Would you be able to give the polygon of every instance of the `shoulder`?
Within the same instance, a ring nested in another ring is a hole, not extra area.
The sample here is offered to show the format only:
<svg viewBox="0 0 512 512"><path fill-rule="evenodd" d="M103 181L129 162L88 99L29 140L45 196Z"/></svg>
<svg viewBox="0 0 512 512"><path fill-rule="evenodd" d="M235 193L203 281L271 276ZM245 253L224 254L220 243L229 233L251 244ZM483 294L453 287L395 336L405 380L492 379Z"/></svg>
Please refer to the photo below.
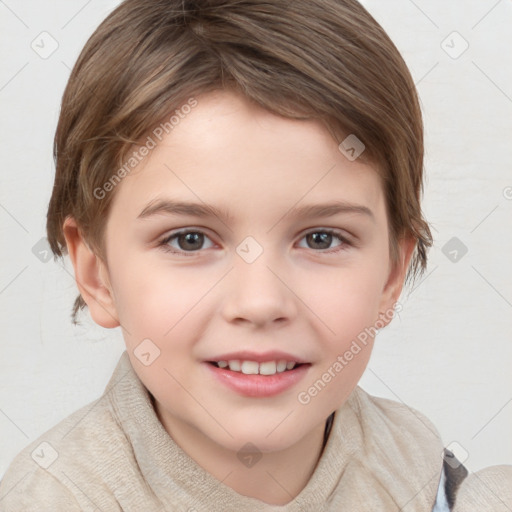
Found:
<svg viewBox="0 0 512 512"><path fill-rule="evenodd" d="M370 473L376 484L382 486L395 502L406 510L415 509L430 510L435 500L442 467L443 444L437 429L427 417L413 408L403 403L370 395L358 386L349 398L348 405L357 417L361 449L353 454L356 463Z"/></svg>
<svg viewBox="0 0 512 512"><path fill-rule="evenodd" d="M455 503L454 512L472 512L476 510L480 512L509 512L512 508L512 465L500 465L488 467L470 474L462 481L458 490Z"/></svg>
<svg viewBox="0 0 512 512"><path fill-rule="evenodd" d="M114 470L115 466L119 466L119 457L123 457L126 463L130 453L129 449L122 449L128 444L124 438L124 434L111 412L111 405L107 394L79 409L26 446L12 461L0 483L0 510L7 512L41 510L69 511L82 510L84 484L88 486L100 485L105 471ZM41 505L48 504L48 509Z"/></svg>
<svg viewBox="0 0 512 512"><path fill-rule="evenodd" d="M436 427L425 415L414 408L404 403L384 398L373 396L357 386L350 398L352 407L359 410L360 419L374 428L376 436L381 436L383 428L388 435L399 440L401 444L409 443L413 445L422 444L427 449L438 448L436 456L439 460L437 465L441 464L443 448L441 437Z"/></svg>
<svg viewBox="0 0 512 512"><path fill-rule="evenodd" d="M41 468L33 466L30 468L19 459L15 459L0 484L0 511L5 512L38 512L42 510L52 510L58 512L81 512L81 508L71 492L65 485L48 472Z"/></svg>

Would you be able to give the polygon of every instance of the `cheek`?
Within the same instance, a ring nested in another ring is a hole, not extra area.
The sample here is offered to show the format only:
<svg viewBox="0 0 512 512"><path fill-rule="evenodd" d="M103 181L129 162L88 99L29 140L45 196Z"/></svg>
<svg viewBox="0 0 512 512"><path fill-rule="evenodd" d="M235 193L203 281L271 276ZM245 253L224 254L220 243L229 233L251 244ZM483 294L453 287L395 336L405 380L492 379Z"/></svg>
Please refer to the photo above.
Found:
<svg viewBox="0 0 512 512"><path fill-rule="evenodd" d="M323 358L314 377L305 390L309 397L322 396L316 403L318 407L324 407L327 403L331 409L338 408L348 397L359 381L366 368L372 352L375 331L372 329L378 316L379 293L380 281L370 272L360 273L352 271L344 275L340 272L337 279L333 278L323 292L318 287L315 294L317 298L311 307L322 320L321 332L318 330L318 341L322 344Z"/></svg>
<svg viewBox="0 0 512 512"><path fill-rule="evenodd" d="M165 339L165 334L182 319L195 311L195 307L211 286L208 279L198 279L194 272L189 269L172 269L164 265L149 265L141 259L134 259L117 266L113 269L111 281L115 291L116 308L121 322L130 332L149 337L153 336L157 339Z"/></svg>
<svg viewBox="0 0 512 512"><path fill-rule="evenodd" d="M307 278L303 288L307 291L305 297L308 297L307 303L311 310L319 316L325 323L331 335L337 339L346 339L356 335L360 330L374 322L378 314L378 309L383 287L383 272L377 263L367 265L353 266L342 269L336 269L332 268L322 274Z"/></svg>

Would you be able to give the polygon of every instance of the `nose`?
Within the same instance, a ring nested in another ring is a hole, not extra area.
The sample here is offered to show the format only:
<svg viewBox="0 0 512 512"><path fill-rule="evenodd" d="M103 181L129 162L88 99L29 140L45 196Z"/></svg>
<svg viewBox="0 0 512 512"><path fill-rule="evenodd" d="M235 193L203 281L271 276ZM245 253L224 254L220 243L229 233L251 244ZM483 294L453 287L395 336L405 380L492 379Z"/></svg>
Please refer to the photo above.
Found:
<svg viewBox="0 0 512 512"><path fill-rule="evenodd" d="M265 252L255 261L249 264L236 254L234 258L234 269L230 272L224 291L222 307L223 318L230 323L253 325L260 328L276 324L286 325L297 316L297 298L293 291L293 284L288 282L284 266Z"/></svg>

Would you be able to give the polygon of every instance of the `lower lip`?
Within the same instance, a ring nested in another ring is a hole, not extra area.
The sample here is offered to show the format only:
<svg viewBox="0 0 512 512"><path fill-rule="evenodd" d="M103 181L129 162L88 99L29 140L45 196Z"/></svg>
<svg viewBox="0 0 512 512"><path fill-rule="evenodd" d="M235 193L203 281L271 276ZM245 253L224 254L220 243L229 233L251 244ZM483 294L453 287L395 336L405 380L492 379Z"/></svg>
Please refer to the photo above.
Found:
<svg viewBox="0 0 512 512"><path fill-rule="evenodd" d="M256 375L247 375L240 372L231 371L228 369L219 368L209 363L204 363L217 379L232 390L242 395L252 397L271 397L283 392L295 385L303 378L311 365L309 364L304 364L294 369L268 376Z"/></svg>

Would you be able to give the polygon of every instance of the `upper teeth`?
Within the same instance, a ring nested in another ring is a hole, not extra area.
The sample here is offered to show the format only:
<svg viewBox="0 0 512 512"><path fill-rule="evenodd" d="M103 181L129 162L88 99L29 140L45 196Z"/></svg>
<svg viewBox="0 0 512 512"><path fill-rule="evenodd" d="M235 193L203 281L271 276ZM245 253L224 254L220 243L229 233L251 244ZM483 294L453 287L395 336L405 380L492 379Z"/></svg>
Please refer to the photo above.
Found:
<svg viewBox="0 0 512 512"><path fill-rule="evenodd" d="M229 366L229 370L249 374L272 375L276 373L281 373L286 370L290 370L294 368L296 364L295 362L288 362L285 360L271 361L260 363L252 361L229 360L231 361L218 361L217 364L220 368L225 368Z"/></svg>

